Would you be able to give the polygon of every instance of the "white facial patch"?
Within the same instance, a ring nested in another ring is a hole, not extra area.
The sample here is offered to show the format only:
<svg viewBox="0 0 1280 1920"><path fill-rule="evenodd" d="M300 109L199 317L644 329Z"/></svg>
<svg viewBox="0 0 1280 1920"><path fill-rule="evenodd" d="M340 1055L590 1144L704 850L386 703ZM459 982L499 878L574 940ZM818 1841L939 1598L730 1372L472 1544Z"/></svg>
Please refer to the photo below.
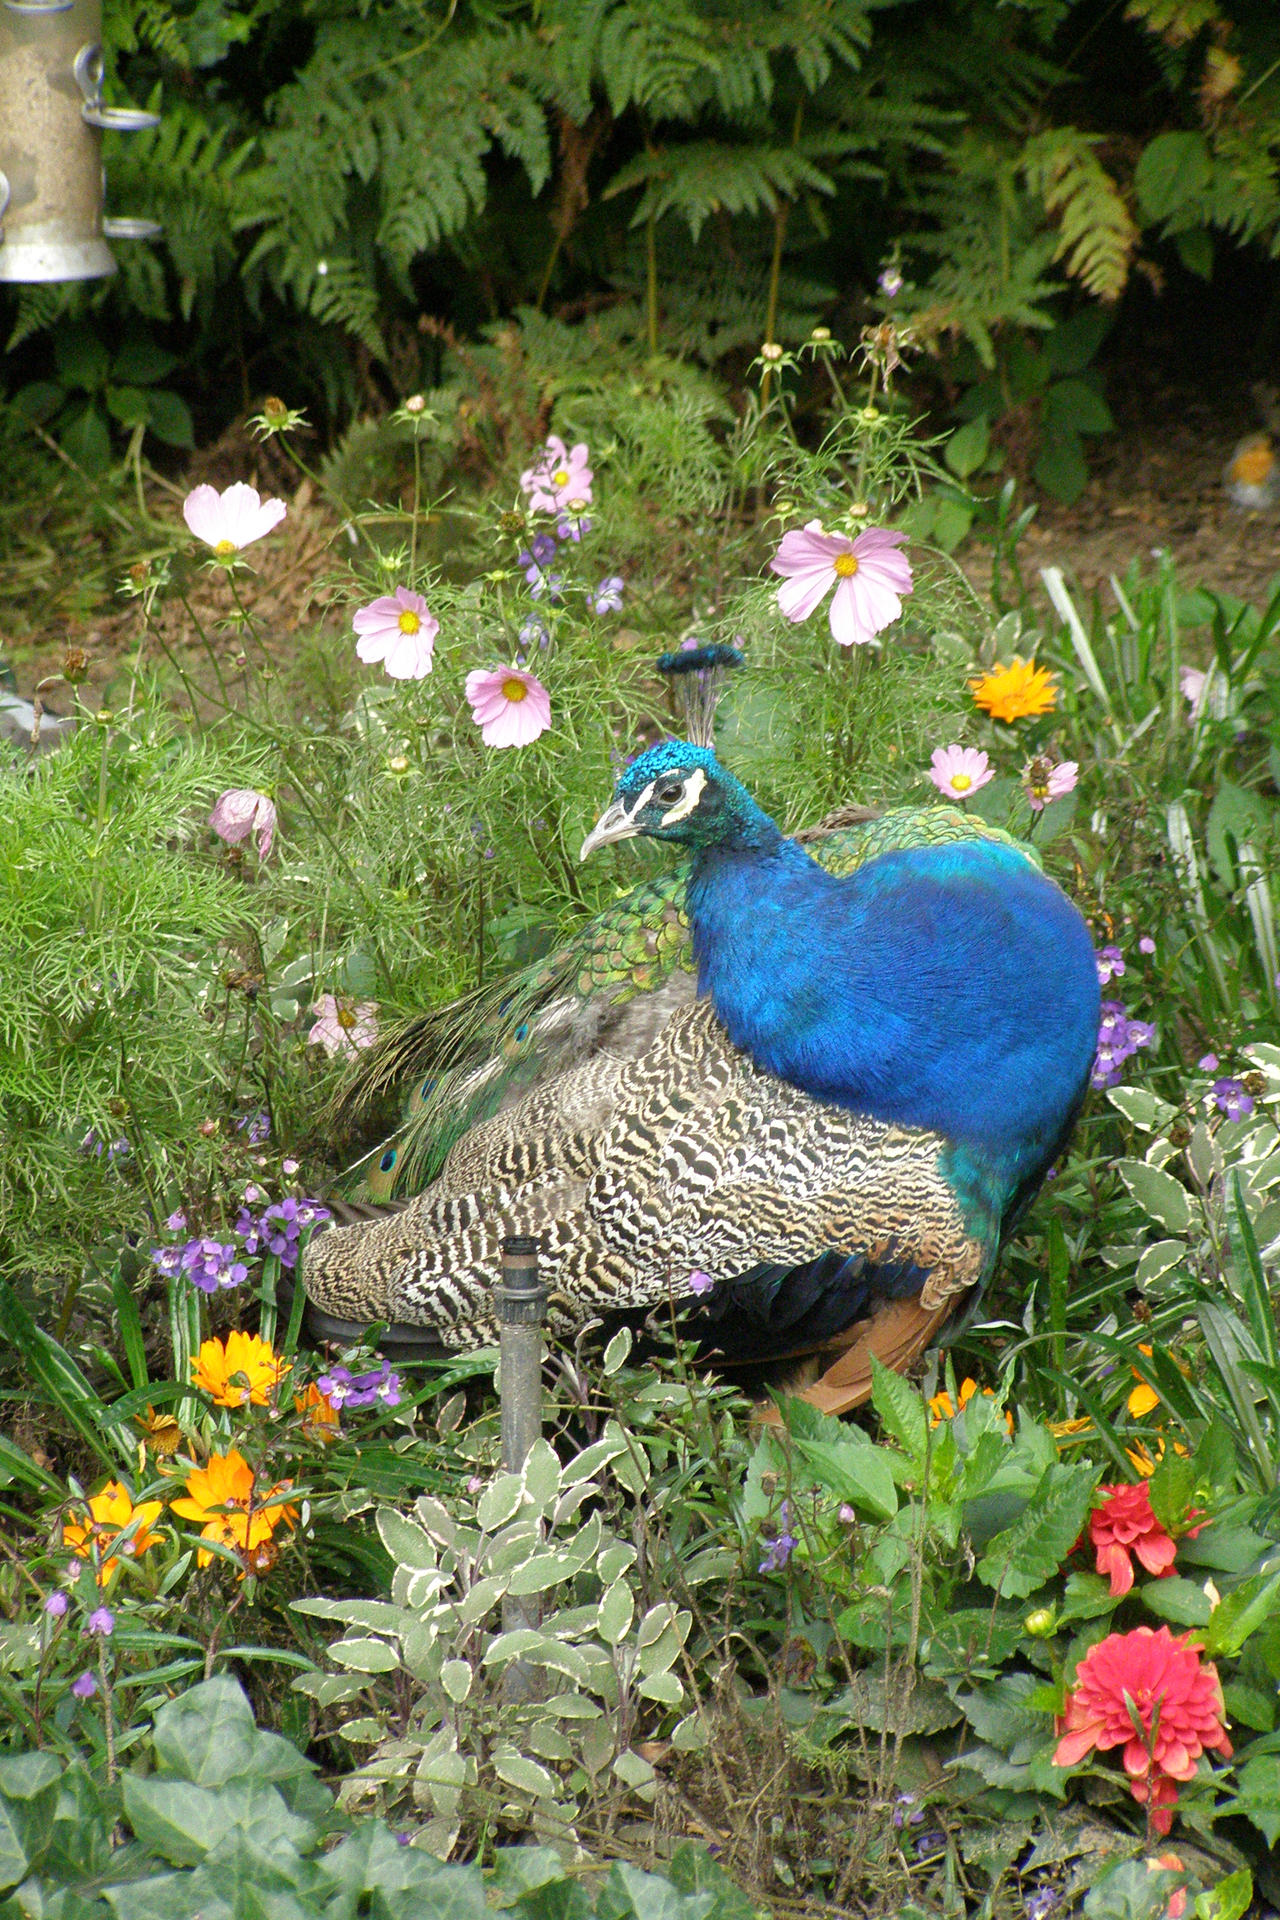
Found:
<svg viewBox="0 0 1280 1920"><path fill-rule="evenodd" d="M655 782L651 781L642 791L632 808L627 811L627 818L632 821L638 817L651 798L654 790Z"/></svg>
<svg viewBox="0 0 1280 1920"><path fill-rule="evenodd" d="M706 772L700 767L695 767L687 778L682 796L661 819L661 827L666 828L688 817L697 806L707 782Z"/></svg>

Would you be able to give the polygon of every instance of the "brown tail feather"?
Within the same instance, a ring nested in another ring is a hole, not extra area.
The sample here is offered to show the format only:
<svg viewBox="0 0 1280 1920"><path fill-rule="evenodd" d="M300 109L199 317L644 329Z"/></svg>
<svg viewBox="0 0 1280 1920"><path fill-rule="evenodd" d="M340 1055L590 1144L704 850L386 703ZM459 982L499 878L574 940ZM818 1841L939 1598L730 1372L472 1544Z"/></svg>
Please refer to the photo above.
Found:
<svg viewBox="0 0 1280 1920"><path fill-rule="evenodd" d="M901 1373L924 1351L957 1306L953 1298L941 1306L927 1310L917 1297L886 1302L867 1320L858 1322L842 1336L848 1343L822 1375L797 1396L824 1413L837 1416L864 1403L872 1392L872 1360ZM780 1416L774 1407L761 1408L757 1416L764 1424L781 1424Z"/></svg>

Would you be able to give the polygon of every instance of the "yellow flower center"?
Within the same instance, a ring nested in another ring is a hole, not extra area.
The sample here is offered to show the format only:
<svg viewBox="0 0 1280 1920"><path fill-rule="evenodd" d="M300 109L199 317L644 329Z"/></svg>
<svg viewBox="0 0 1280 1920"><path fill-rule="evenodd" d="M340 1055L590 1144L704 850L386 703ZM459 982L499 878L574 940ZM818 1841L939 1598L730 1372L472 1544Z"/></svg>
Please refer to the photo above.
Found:
<svg viewBox="0 0 1280 1920"><path fill-rule="evenodd" d="M513 702L520 702L527 698L528 689L524 682L516 678L512 677L505 680L502 685L502 693L507 700Z"/></svg>
<svg viewBox="0 0 1280 1920"><path fill-rule="evenodd" d="M229 539L224 538L216 543L213 550L219 557L228 557L236 551L235 543Z"/></svg>
<svg viewBox="0 0 1280 1920"><path fill-rule="evenodd" d="M358 1023L355 1014L348 1008L338 1007L335 1012L336 1023L345 1031L353 1030Z"/></svg>
<svg viewBox="0 0 1280 1920"><path fill-rule="evenodd" d="M972 777L962 772L951 775L951 784L954 791L960 793L967 791L972 785Z"/></svg>
<svg viewBox="0 0 1280 1920"><path fill-rule="evenodd" d="M850 578L859 571L859 563L857 557L851 552L838 554L834 562L834 570L839 578Z"/></svg>
<svg viewBox="0 0 1280 1920"><path fill-rule="evenodd" d="M567 485L570 479L570 473L567 469L561 468L554 471L551 477L554 485L561 488Z"/></svg>
<svg viewBox="0 0 1280 1920"><path fill-rule="evenodd" d="M411 609L405 609L399 614L398 625L401 632L410 635L417 633L421 626L421 620L417 612Z"/></svg>

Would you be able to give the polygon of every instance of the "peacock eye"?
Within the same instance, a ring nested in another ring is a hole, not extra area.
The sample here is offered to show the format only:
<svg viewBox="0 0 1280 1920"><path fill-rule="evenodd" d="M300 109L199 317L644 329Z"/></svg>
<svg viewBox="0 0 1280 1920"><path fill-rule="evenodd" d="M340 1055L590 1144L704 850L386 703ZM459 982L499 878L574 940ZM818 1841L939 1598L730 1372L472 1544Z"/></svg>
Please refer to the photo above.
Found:
<svg viewBox="0 0 1280 1920"><path fill-rule="evenodd" d="M684 782L679 779L669 779L659 783L655 790L655 796L658 801L664 804L669 804L679 800L684 792Z"/></svg>

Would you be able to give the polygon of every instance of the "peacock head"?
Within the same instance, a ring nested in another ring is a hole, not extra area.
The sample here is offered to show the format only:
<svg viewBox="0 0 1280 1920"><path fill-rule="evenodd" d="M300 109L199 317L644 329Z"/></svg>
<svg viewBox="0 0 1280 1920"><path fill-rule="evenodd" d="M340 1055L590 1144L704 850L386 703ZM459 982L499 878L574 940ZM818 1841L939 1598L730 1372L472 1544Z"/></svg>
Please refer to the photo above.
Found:
<svg viewBox="0 0 1280 1920"><path fill-rule="evenodd" d="M585 840L579 856L582 861L598 847L641 834L695 849L751 839L771 825L741 783L721 766L710 749L680 741L666 741L642 753L625 771L614 789L613 799Z"/></svg>

